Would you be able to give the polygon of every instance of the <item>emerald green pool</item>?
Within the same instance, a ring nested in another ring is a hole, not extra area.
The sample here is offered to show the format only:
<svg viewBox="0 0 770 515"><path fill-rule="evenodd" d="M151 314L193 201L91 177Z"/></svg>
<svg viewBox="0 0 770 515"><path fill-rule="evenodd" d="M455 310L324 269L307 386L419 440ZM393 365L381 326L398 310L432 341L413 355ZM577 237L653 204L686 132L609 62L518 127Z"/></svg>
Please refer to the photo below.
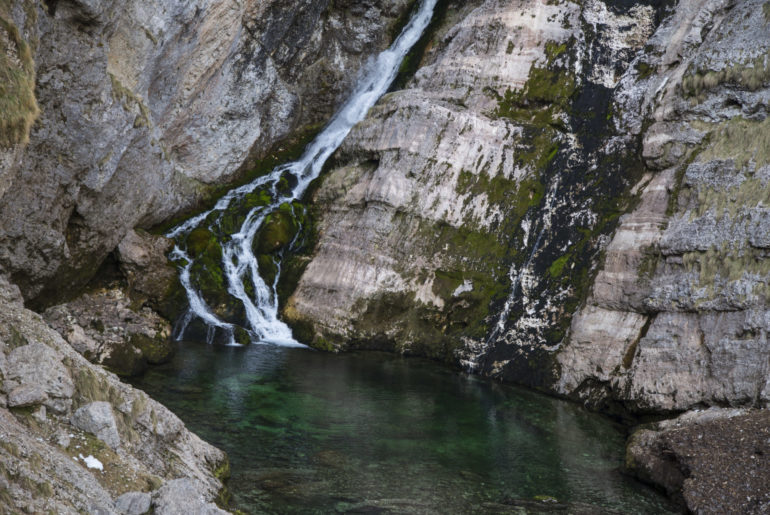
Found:
<svg viewBox="0 0 770 515"><path fill-rule="evenodd" d="M480 379L427 361L378 353L327 354L309 350L257 345L239 348L182 342L173 362L153 369L134 383L178 414L191 429L229 454L232 468L231 487L235 507L247 513L616 513L660 513L673 509L662 496L621 474L625 436L623 430L604 417L584 411L573 404L528 391Z"/></svg>

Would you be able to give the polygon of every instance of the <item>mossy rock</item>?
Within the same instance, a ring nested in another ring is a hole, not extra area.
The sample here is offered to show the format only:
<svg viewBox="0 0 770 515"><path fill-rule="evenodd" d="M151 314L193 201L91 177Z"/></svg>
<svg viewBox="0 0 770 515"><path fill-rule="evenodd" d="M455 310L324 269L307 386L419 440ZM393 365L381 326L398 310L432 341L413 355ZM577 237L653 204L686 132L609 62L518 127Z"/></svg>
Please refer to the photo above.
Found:
<svg viewBox="0 0 770 515"><path fill-rule="evenodd" d="M207 228L202 227L198 227L189 234L186 241L188 253L194 258L210 250L212 246L219 246L215 234Z"/></svg>
<svg viewBox="0 0 770 515"><path fill-rule="evenodd" d="M142 357L148 362L152 364L159 364L167 362L173 356L174 348L170 340L159 335L153 338L143 334L133 334L130 340L131 345L140 351Z"/></svg>
<svg viewBox="0 0 770 515"><path fill-rule="evenodd" d="M284 203L275 211L267 216L255 240L255 254L268 254L275 253L284 249L295 239L305 218L304 209L298 204Z"/></svg>
<svg viewBox="0 0 770 515"><path fill-rule="evenodd" d="M291 216L279 211L276 211L267 217L256 241L256 251L260 254L268 254L285 248L292 240L296 233L296 227Z"/></svg>
<svg viewBox="0 0 770 515"><path fill-rule="evenodd" d="M108 357L102 360L102 364L119 376L137 376L143 374L147 368L147 362L144 358L141 351L128 342L122 345L116 345L111 351Z"/></svg>

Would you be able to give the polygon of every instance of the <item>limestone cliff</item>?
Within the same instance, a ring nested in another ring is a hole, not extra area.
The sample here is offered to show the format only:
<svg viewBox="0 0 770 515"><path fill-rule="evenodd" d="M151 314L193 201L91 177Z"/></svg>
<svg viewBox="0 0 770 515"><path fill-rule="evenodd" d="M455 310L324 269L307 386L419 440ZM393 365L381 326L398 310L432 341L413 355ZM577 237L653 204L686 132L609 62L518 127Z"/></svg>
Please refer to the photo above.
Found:
<svg viewBox="0 0 770 515"><path fill-rule="evenodd" d="M406 89L387 96L351 134L315 197L320 215L320 240L310 263L285 311L300 329L312 326L318 340L343 347L353 344L374 345L451 360L479 372L534 386L546 386L557 378L553 354L589 284L597 256L619 213L628 208L631 188L642 174L642 163L635 157L635 136L618 132L612 107L613 90L635 54L642 50L662 14L651 5L590 2L583 4L530 1L489 1L471 4L447 3L443 28L435 32L423 55L412 56L424 63Z"/></svg>
<svg viewBox="0 0 770 515"><path fill-rule="evenodd" d="M616 96L624 127L643 136L642 152L648 172L638 186L641 193L638 207L625 216L609 247L586 306L577 315L559 358L562 372L558 390L595 404L611 399L635 411L678 411L704 405L766 407L770 401L770 347L765 336L769 327L767 238L768 216L767 102L770 95L766 60L770 49L770 34L762 2L692 2L680 2L676 11L648 43L648 50L637 59L634 72L624 77Z"/></svg>
<svg viewBox="0 0 770 515"><path fill-rule="evenodd" d="M407 0L350 2L310 1L158 1L6 0L0 4L0 39L3 74L7 68L14 81L10 107L0 104L0 164L0 265L35 305L48 305L77 291L92 277L104 259L133 227L150 227L195 206L215 192L215 186L234 180L248 156L259 159L294 131L324 121L347 92L363 59L389 42L389 30L407 6ZM27 138L26 132L37 113L37 104L41 113ZM36 76L36 105L30 90Z"/></svg>

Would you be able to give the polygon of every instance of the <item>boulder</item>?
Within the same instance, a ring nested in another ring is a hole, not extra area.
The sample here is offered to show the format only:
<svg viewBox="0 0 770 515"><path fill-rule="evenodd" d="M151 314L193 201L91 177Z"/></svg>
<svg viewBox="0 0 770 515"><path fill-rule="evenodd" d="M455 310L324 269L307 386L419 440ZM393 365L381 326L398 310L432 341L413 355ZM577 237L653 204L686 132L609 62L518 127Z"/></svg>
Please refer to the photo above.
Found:
<svg viewBox="0 0 770 515"><path fill-rule="evenodd" d="M76 427L84 431L91 433L104 442L113 449L118 449L121 443L121 439L118 431L111 404L107 402L101 401L91 403L78 409L72 416L72 424Z"/></svg>

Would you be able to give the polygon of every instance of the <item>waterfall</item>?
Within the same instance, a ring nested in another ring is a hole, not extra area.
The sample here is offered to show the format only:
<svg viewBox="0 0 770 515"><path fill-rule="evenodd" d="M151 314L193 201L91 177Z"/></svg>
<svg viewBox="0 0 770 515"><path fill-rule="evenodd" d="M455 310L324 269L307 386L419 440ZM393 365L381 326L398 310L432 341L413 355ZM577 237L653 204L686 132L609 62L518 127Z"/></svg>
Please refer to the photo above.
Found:
<svg viewBox="0 0 770 515"><path fill-rule="evenodd" d="M313 180L317 178L328 158L336 151L355 124L363 120L369 110L388 89L396 76L402 61L430 23L437 0L422 0L418 10L391 46L366 64L350 97L325 128L308 146L299 160L279 166L269 173L244 186L232 190L222 197L212 209L194 217L170 231L166 236L175 239L177 243L170 257L179 264L180 281L187 294L189 307L176 332L176 338L181 339L190 322L197 318L208 327L209 341L213 341L215 330L223 330L232 346L236 344L236 326L220 319L207 304L191 277L191 269L197 256L191 256L183 241L190 232L207 223L218 223L218 218L210 222L212 213L223 212L233 203L262 187L270 192L272 201L267 205L252 208L237 233L229 235L228 241L220 241L222 252L222 271L227 283L227 292L241 303L245 311L251 342L290 346L304 346L293 338L291 329L279 319L277 286L278 274L270 285L262 278L253 248L254 239L266 218L283 204L299 199ZM279 191L279 181L290 176L296 184L288 193Z"/></svg>

